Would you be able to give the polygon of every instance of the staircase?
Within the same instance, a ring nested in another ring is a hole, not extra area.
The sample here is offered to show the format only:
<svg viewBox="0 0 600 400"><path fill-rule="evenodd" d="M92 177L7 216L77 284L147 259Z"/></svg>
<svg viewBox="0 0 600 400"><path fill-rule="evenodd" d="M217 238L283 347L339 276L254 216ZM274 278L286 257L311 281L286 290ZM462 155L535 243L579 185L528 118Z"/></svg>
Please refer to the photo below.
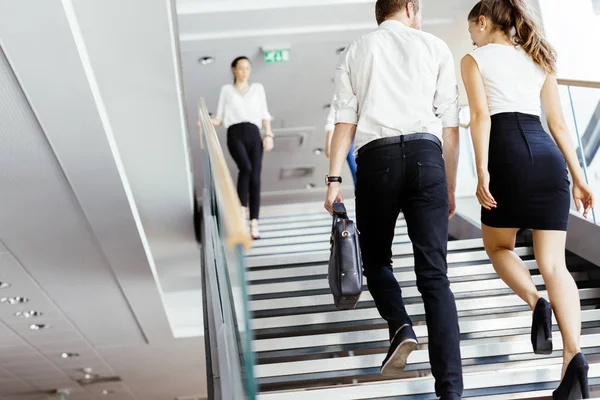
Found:
<svg viewBox="0 0 600 400"><path fill-rule="evenodd" d="M387 328L377 311L366 287L357 308L349 311L336 311L328 288L327 277L330 219L319 203L264 207L261 228L262 240L256 241L247 256L247 272L254 339L252 346L256 356L255 376L259 384L261 400L283 400L418 399L435 399L427 352L427 332L422 301L416 287L411 247L404 220L398 219L393 249L395 274L402 287L407 309L413 320L420 347L409 357L404 376L390 380L379 375L379 368L389 345ZM558 328L554 325L554 353L548 356L533 355L530 339L531 311L496 275L479 239L449 241L449 274L459 313L465 388L464 398L495 399L517 399L549 397L560 379L562 345ZM600 282L595 280L597 267L569 253L568 264L578 285L583 309L582 349L590 363L590 386L600 386ZM515 249L531 271L535 283L547 299L543 281L534 260L532 246L524 244ZM353 219L353 204L347 204Z"/></svg>

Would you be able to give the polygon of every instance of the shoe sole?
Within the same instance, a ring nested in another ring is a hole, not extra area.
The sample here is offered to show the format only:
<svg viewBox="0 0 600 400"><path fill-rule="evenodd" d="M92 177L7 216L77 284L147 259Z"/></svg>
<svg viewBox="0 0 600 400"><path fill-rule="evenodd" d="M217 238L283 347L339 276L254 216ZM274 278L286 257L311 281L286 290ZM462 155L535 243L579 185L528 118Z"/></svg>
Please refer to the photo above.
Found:
<svg viewBox="0 0 600 400"><path fill-rule="evenodd" d="M407 359L412 352L416 349L417 345L417 341L413 339L407 339L400 344L386 363L382 367L380 371L382 376L394 376L398 375L403 372L407 362Z"/></svg>

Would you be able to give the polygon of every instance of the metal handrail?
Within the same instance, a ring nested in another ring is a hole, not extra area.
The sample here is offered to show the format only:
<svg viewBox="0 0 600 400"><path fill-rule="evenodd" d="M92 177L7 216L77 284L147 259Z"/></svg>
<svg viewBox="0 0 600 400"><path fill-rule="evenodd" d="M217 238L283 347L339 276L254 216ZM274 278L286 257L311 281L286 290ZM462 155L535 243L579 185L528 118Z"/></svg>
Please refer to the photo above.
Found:
<svg viewBox="0 0 600 400"><path fill-rule="evenodd" d="M573 79L557 79L559 85L563 85L567 86L578 87L595 88L600 89L600 82L596 81L573 80L571 80Z"/></svg>
<svg viewBox="0 0 600 400"><path fill-rule="evenodd" d="M207 149L209 156L209 160L212 171L217 200L220 205L220 212L225 230L225 241L228 248L233 251L237 246L241 246L248 250L252 247L252 242L241 204L228 167L217 135L209 115L205 101L202 97L198 104L199 121L201 146Z"/></svg>

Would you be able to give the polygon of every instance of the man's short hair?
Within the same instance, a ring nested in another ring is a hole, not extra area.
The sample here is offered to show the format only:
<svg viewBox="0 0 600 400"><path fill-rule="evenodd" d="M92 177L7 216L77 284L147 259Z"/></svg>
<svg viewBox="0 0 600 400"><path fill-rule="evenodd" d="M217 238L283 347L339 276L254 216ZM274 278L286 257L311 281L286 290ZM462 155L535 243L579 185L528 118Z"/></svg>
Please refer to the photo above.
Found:
<svg viewBox="0 0 600 400"><path fill-rule="evenodd" d="M413 3L415 11L415 13L418 13L420 6L420 0L377 0L376 5L376 18L379 25L385 21L389 17L405 9L409 3Z"/></svg>

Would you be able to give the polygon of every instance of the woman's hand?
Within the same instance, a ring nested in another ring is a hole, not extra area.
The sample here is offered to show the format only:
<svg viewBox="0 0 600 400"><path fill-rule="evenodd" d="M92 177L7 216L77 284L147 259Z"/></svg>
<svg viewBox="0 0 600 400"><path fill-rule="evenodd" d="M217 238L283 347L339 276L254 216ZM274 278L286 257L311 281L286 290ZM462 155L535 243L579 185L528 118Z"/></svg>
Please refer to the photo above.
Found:
<svg viewBox="0 0 600 400"><path fill-rule="evenodd" d="M576 207L577 211L581 211L583 207L583 214L584 218L587 218L589 211L594 208L594 196L592 190L589 185L584 182L575 182L572 189L573 193L573 197Z"/></svg>
<svg viewBox="0 0 600 400"><path fill-rule="evenodd" d="M497 207L497 203L489 191L489 187L490 177L488 171L479 175L478 184L476 195L479 202L484 209L490 210Z"/></svg>
<svg viewBox="0 0 600 400"><path fill-rule="evenodd" d="M263 148L265 152L269 152L273 150L274 146L274 140L273 136L269 135L266 135L263 140Z"/></svg>

